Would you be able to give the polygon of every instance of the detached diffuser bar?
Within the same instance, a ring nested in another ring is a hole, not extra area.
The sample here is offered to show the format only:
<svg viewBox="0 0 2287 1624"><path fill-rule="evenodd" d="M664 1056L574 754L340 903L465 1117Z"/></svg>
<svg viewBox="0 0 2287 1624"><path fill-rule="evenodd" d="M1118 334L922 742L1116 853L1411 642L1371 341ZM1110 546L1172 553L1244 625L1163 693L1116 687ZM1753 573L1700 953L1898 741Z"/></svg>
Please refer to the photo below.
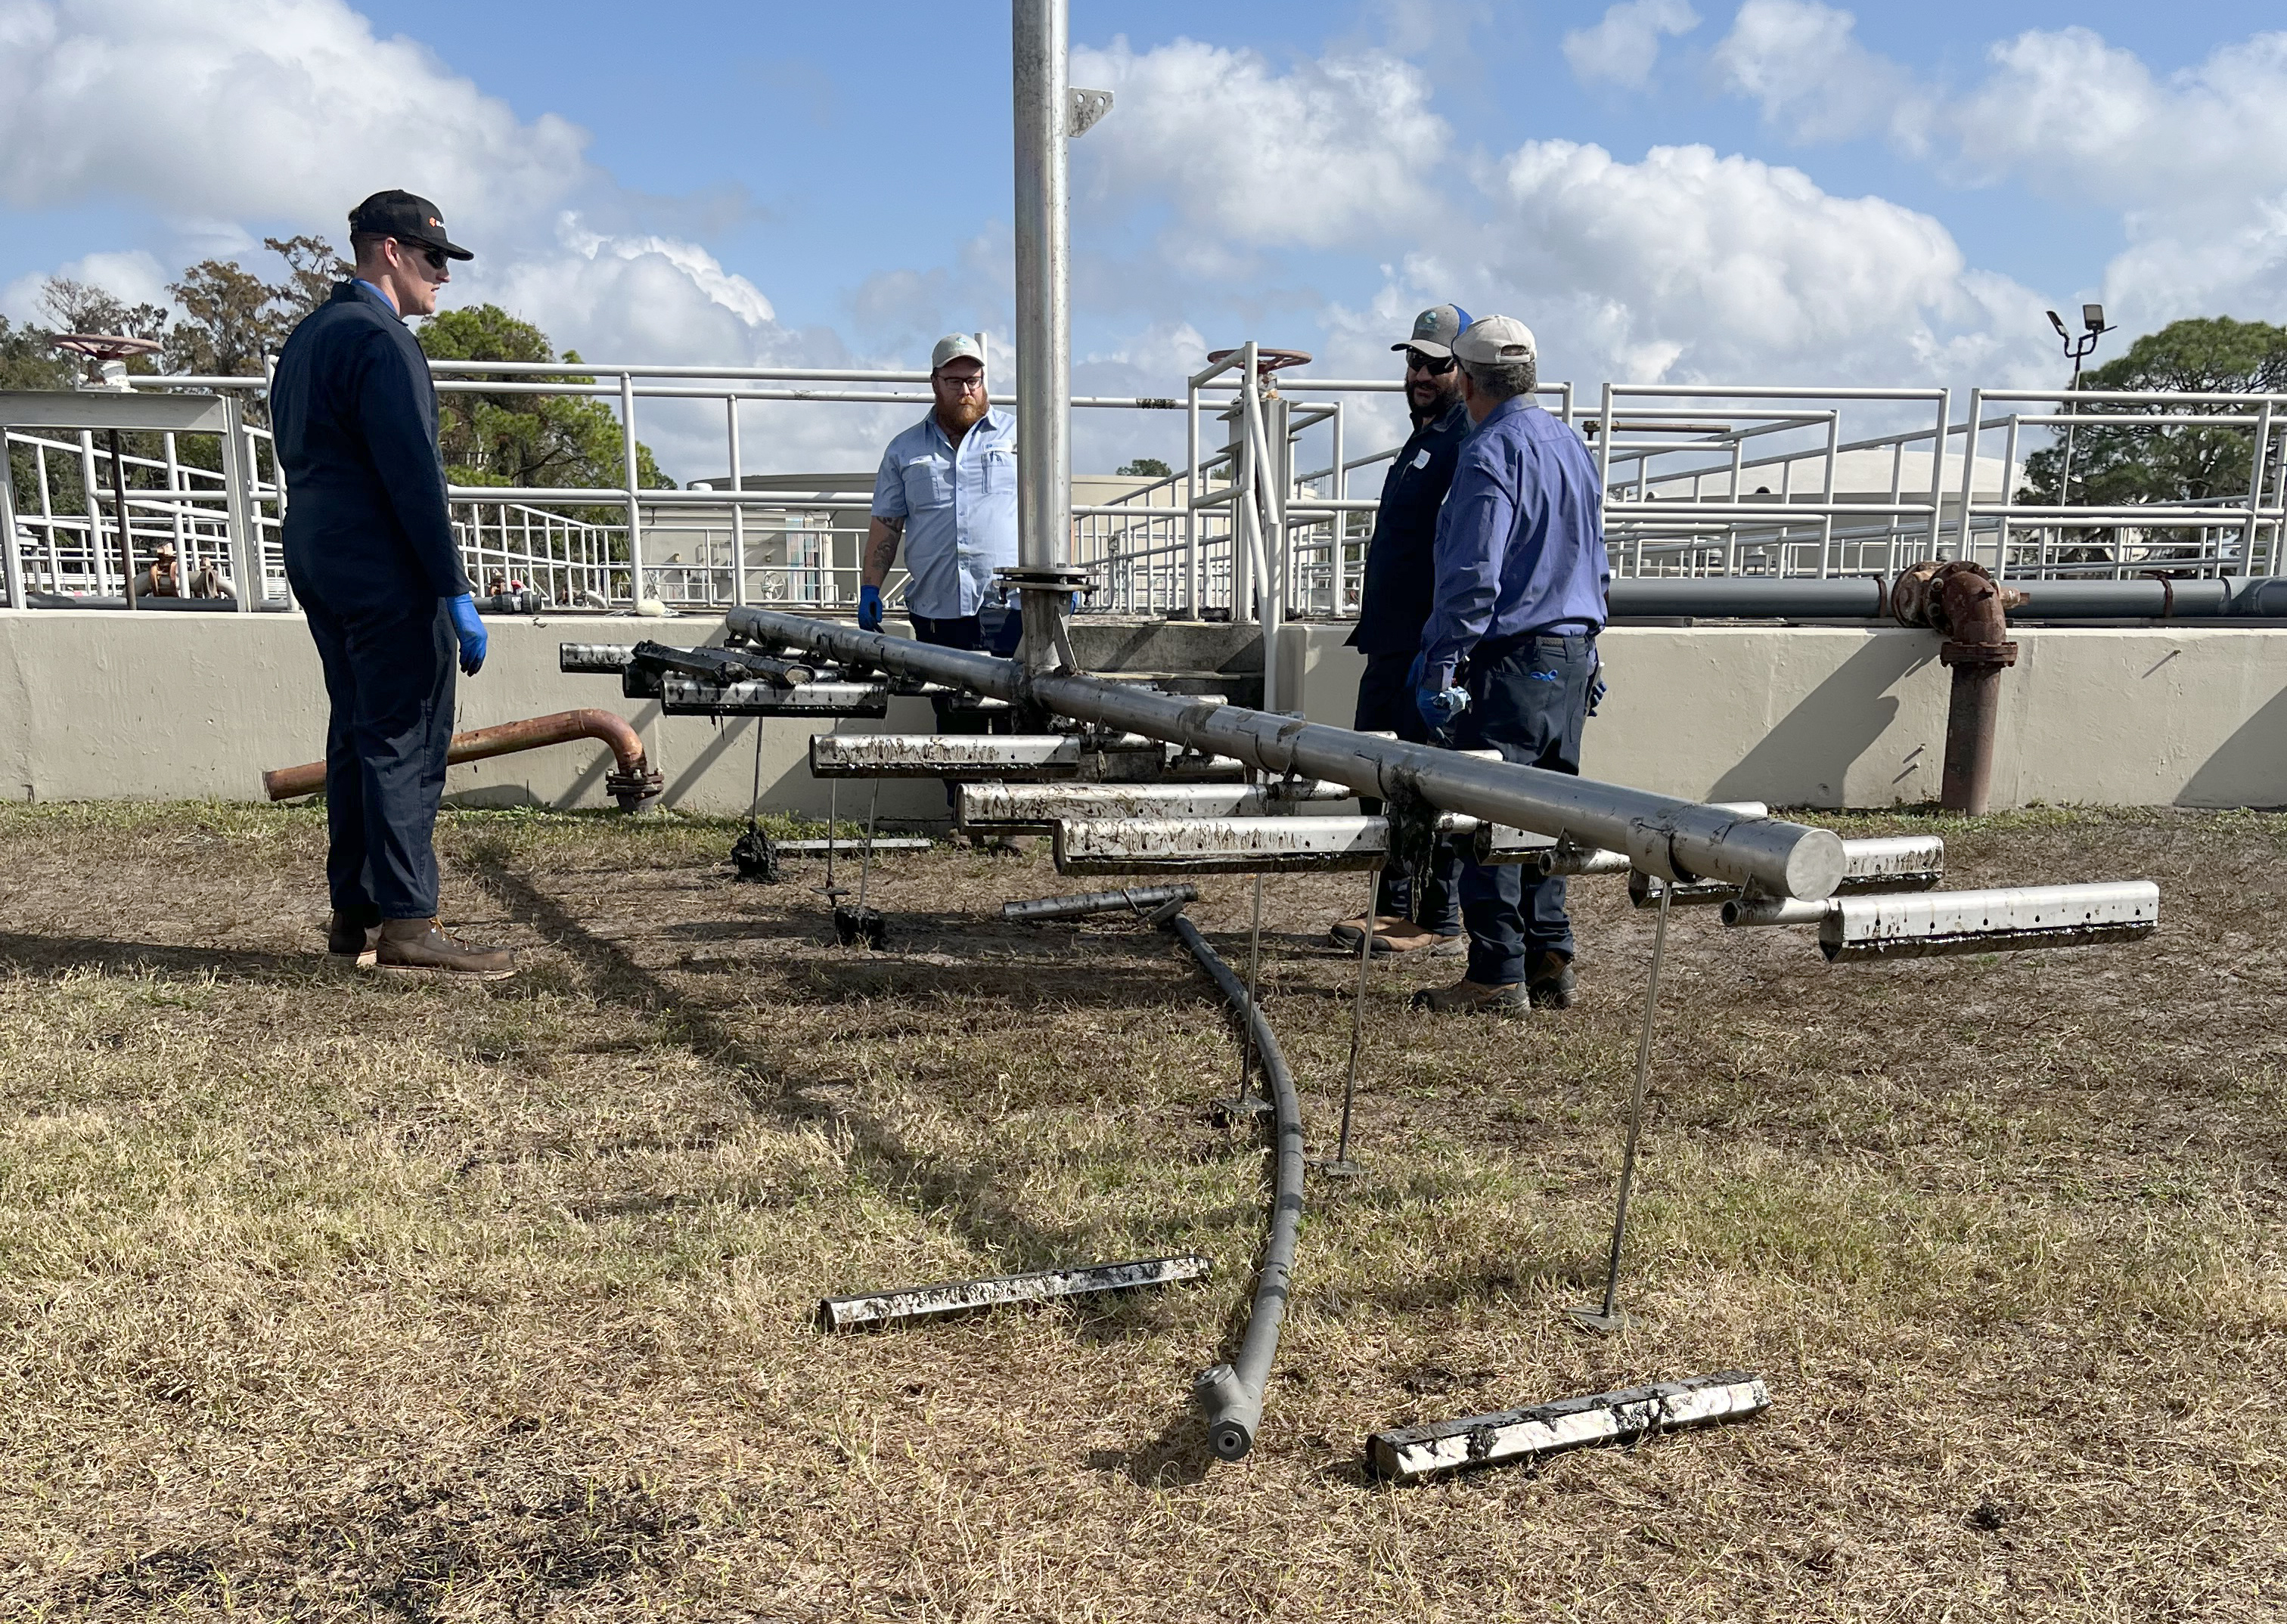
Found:
<svg viewBox="0 0 2287 1624"><path fill-rule="evenodd" d="M1205 1278L1212 1268L1211 1259L1193 1254L985 1279L821 1300L817 1312L818 1324L826 1330L846 1330L903 1320L959 1313L995 1305L1133 1289Z"/></svg>
<svg viewBox="0 0 2287 1624"><path fill-rule="evenodd" d="M1750 1415L1769 1407L1770 1398L1759 1374L1729 1371L1370 1435L1365 1443L1366 1463L1378 1477L1409 1483L1452 1471L1503 1462L1530 1462L1579 1447L1630 1442L1648 1436Z"/></svg>

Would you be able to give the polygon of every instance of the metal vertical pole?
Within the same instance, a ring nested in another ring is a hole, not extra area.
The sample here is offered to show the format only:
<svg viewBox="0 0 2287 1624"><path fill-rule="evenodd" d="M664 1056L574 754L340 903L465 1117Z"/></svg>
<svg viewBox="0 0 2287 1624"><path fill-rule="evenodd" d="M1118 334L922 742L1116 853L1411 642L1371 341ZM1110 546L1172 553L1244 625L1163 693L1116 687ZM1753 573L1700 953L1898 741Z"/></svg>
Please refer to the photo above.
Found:
<svg viewBox="0 0 2287 1624"><path fill-rule="evenodd" d="M1974 470L1982 407L1982 388L1973 388L1969 398L1967 419L1963 426L1964 447L1956 557L1967 559L1969 556Z"/></svg>
<svg viewBox="0 0 2287 1624"><path fill-rule="evenodd" d="M127 609L133 611L138 603L131 516L125 489L123 445L118 430L107 430L109 466L118 530L123 595Z"/></svg>
<svg viewBox="0 0 2287 1624"><path fill-rule="evenodd" d="M746 606L746 543L743 500L743 475L739 419L739 401L735 393L726 396L730 482L732 497L731 517L732 553L732 602L734 606Z"/></svg>
<svg viewBox="0 0 2287 1624"><path fill-rule="evenodd" d="M225 426L220 436L226 518L226 532L231 539L232 562L239 612L256 612L266 595L266 579L258 527L255 522L241 424L241 406L235 395L224 395Z"/></svg>
<svg viewBox="0 0 2287 1624"><path fill-rule="evenodd" d="M2003 461L2003 488L2002 514L1996 542L1996 563L1993 573L1996 580L2006 579L2006 544L2011 524L2008 511L2014 503L2014 490L2010 488L2010 471L2014 466L2019 439L2019 422L2013 414L2005 441Z"/></svg>
<svg viewBox="0 0 2287 1624"><path fill-rule="evenodd" d="M2252 452L2247 518L2243 533L2241 565L2243 574L2251 578L2256 574L2254 561L2267 454L2272 429L2273 404L2267 397L2262 405ZM2220 562L2217 572L2219 578L2226 573Z"/></svg>
<svg viewBox="0 0 2287 1624"><path fill-rule="evenodd" d="M0 588L4 588L7 608L20 610L28 608L13 490L12 453L8 451L5 424L0 424Z"/></svg>
<svg viewBox="0 0 2287 1624"><path fill-rule="evenodd" d="M1019 564L1026 572L1056 570L1068 549L1070 519L1068 131L1072 104L1068 83L1068 20L1064 0L1012 0L1012 64L1014 129ZM1054 664L1062 604L1052 593L1033 593L1026 606L1021 658L1028 668L1039 671Z"/></svg>
<svg viewBox="0 0 2287 1624"><path fill-rule="evenodd" d="M103 595L108 584L106 564L106 550L99 505L98 485L91 430L82 430L79 434L81 472L88 555L88 571L94 594Z"/></svg>
<svg viewBox="0 0 2287 1624"><path fill-rule="evenodd" d="M1833 544L1836 467L1840 443L1840 407L1829 409L1827 439L1824 453L1821 501L1826 510L1822 516L1818 578L1826 579L1831 575Z"/></svg>
<svg viewBox="0 0 2287 1624"><path fill-rule="evenodd" d="M1185 475L1184 606L1187 617L1195 619L1203 619L1199 549L1199 500L1201 493L1199 417L1199 386L1195 377L1189 382L1186 406L1187 465Z"/></svg>
<svg viewBox="0 0 2287 1624"><path fill-rule="evenodd" d="M36 442L33 445L36 485L40 501L48 569L49 589L59 593L63 591L61 561L57 541L51 489L46 461L46 445Z"/></svg>
<svg viewBox="0 0 2287 1624"><path fill-rule="evenodd" d="M1602 417L1598 434L1597 463L1599 501L1609 501L1610 467L1613 416L1613 386L1608 382L1603 386L1602 401Z"/></svg>
<svg viewBox="0 0 2287 1624"><path fill-rule="evenodd" d="M1941 534L1944 453L1950 435L1951 390L1950 386L1939 390L1936 422L1934 434L1932 467L1929 490L1930 513L1928 532L1929 552L1935 557ZM1889 573L1895 576L1897 572L1894 545Z"/></svg>
<svg viewBox="0 0 2287 1624"><path fill-rule="evenodd" d="M1607 1332L1618 1330L1625 1320L1617 1305L1617 1287L1623 1258L1626 1230L1647 1089L1650 1057L1673 882L1661 882L1654 941L1631 1099L1604 1291L1599 1310L1572 1309L1567 1311L1573 1320L1586 1328Z"/></svg>
<svg viewBox="0 0 2287 1624"><path fill-rule="evenodd" d="M639 497L639 465L634 414L635 398L631 373L622 372L620 375L621 416L623 438L623 467L625 482L631 607L644 599Z"/></svg>

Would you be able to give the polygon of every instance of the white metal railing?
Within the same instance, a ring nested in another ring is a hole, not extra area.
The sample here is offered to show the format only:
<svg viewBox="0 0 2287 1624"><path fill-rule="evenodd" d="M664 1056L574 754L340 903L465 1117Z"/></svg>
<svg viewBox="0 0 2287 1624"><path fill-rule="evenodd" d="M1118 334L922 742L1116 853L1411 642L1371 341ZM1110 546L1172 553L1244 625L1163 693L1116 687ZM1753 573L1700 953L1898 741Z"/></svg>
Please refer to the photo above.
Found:
<svg viewBox="0 0 2287 1624"><path fill-rule="evenodd" d="M62 431L0 429L11 476L21 471L30 501L11 497L20 578L28 595L108 599L123 596L127 557L134 558L138 581L160 568L166 595L220 600L235 596L237 540L233 534L227 473L185 460L183 440L213 437L161 432L156 457L122 451L115 481L108 438L91 430ZM274 449L266 430L241 424L249 475L245 513L258 560L256 576L272 599L286 595ZM129 546L123 548L116 493L123 485Z"/></svg>
<svg viewBox="0 0 2287 1624"><path fill-rule="evenodd" d="M1604 482L1607 540L1617 575L1889 576L1919 557L1973 556L2004 575L2276 574L2287 519L2287 396L1974 390L1958 417L1951 390L1609 383L1591 408L1564 383L1542 387L1538 400L1587 437ZM869 492L748 489L741 409L753 401L927 406L925 372L439 361L431 365L441 393L582 395L610 403L621 430L620 483L591 488L450 487L454 520L473 580L522 585L560 608L621 607L645 598L694 610L754 603L835 607L854 603ZM1352 397L1398 393L1398 382L1264 374L1252 343L1228 353L1188 379L1182 397L1076 397L1075 408L1183 413L1185 466L1102 501L1074 504L1069 558L1091 575L1090 610L1199 613L1264 620L1354 615L1376 501L1349 477L1389 461L1395 448L1349 455ZM121 554L107 451L99 436L11 430L4 436L20 489L13 539L27 592L115 596ZM2246 490L2194 502L2089 505L2020 499L2023 455L2073 432L2164 436L2203 430L2235 437L2250 456ZM125 456L132 551L146 563L162 540L174 547L186 580L204 566L232 580L236 548L222 475L184 462L170 434L160 456ZM634 445L645 401L712 402L721 406L731 489L639 490ZM245 427L246 513L265 596L287 596L277 532L285 503L267 432ZM261 393L263 378L134 377L137 390Z"/></svg>

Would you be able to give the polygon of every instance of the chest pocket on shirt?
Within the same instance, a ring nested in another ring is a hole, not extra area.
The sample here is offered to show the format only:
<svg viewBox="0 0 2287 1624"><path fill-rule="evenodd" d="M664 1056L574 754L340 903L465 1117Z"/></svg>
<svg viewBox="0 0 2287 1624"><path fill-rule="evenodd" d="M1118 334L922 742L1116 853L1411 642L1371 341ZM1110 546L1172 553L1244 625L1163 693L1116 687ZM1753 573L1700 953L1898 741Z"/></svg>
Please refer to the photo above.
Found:
<svg viewBox="0 0 2287 1624"><path fill-rule="evenodd" d="M1015 461L1012 454L1003 448L985 451L981 457L985 493L990 496L1003 496L1014 490Z"/></svg>
<svg viewBox="0 0 2287 1624"><path fill-rule="evenodd" d="M906 501L909 509L938 508L949 505L953 498L951 469L944 459L932 454L915 458L906 465L904 474Z"/></svg>

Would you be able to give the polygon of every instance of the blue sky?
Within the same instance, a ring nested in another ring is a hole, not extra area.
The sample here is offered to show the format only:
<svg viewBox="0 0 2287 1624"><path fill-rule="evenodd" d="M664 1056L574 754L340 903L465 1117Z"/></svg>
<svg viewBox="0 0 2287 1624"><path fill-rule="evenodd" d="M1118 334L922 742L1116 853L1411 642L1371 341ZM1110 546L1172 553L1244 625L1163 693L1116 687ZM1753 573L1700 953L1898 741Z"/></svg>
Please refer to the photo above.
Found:
<svg viewBox="0 0 2287 1624"><path fill-rule="evenodd" d="M2055 369L2039 310L2101 295L2132 329L2194 312L2277 319L2287 275L2287 44L2276 5L1960 4L1840 7L1792 0L1633 0L1608 8L1508 4L1131 4L1072 0L1075 82L1117 81L1114 114L1075 146L1076 341L1083 389L1167 390L1205 348L1254 337L1317 351L1333 371L1379 367L1413 307L1441 296L1523 315L1540 334L1546 372L1573 378L2043 382ZM455 293L506 303L592 358L914 363L946 327L1009 327L1008 18L998 4L479 6L406 0L376 15L330 0L241 0L226 9L143 0L0 0L0 312L31 315L40 278L61 269L148 297L186 261L292 231L331 232L362 190L395 182L431 192L480 258ZM881 425L859 413L785 421L778 461L857 461ZM704 440L671 414L661 425L671 471L703 472ZM1135 448L1088 430L1080 462Z"/></svg>

